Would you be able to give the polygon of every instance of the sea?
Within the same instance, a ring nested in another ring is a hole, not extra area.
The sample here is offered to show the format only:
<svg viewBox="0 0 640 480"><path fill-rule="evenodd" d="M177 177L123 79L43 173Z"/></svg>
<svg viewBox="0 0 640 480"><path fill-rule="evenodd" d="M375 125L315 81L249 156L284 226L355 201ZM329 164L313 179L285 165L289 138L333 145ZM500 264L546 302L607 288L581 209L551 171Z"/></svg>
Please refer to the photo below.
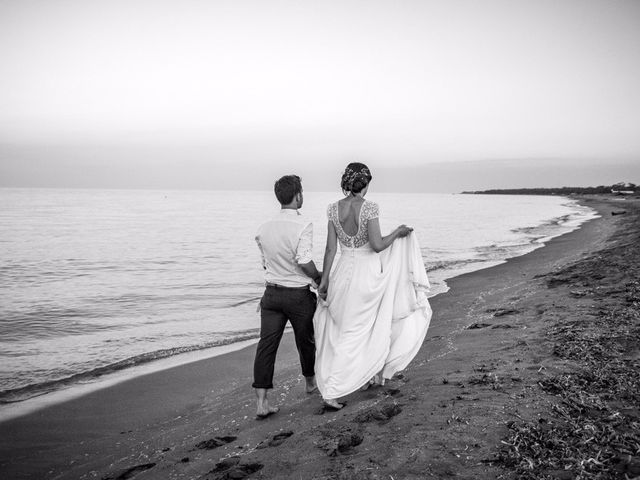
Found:
<svg viewBox="0 0 640 480"><path fill-rule="evenodd" d="M142 374L241 348L257 341L259 330L258 302L264 289L259 253L254 238L257 227L280 209L271 191L257 191L0 189L0 421ZM460 274L486 268L539 248L552 238L574 230L597 214L568 197L443 194L370 193L366 196L380 205L383 235L402 223L412 226L419 241L434 295L447 291L447 279ZM340 198L339 192L305 192L301 212L314 223L314 261L321 266L327 230L326 205Z"/></svg>

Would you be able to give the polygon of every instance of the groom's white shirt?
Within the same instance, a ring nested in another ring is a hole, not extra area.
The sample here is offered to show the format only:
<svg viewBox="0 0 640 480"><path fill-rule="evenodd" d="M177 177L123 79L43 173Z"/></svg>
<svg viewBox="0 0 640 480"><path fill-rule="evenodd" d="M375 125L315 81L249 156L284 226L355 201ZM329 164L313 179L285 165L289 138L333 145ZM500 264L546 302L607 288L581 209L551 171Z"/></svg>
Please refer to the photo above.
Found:
<svg viewBox="0 0 640 480"><path fill-rule="evenodd" d="M262 264L265 271L265 282L288 287L301 287L312 283L311 279L303 272L299 265L312 261L313 239L313 224L296 210L288 209L281 209L279 213L271 219L260 226L255 238L262 255Z"/></svg>

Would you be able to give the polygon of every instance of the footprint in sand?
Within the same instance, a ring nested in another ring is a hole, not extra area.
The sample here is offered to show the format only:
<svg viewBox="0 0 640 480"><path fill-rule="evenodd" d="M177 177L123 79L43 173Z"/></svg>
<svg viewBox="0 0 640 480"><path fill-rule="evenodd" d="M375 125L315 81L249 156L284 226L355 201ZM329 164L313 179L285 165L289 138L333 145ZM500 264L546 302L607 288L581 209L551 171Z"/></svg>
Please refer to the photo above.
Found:
<svg viewBox="0 0 640 480"><path fill-rule="evenodd" d="M384 392L385 394L391 396L403 396L403 394L400 389L396 388L388 388L384 390Z"/></svg>
<svg viewBox="0 0 640 480"><path fill-rule="evenodd" d="M493 313L493 317L498 317L508 315L516 314L520 313L520 311L516 309L502 308L493 308L491 309L487 309L486 312L489 313Z"/></svg>
<svg viewBox="0 0 640 480"><path fill-rule="evenodd" d="M478 329L485 328L491 326L491 324L483 323L474 323L465 328L470 329Z"/></svg>
<svg viewBox="0 0 640 480"><path fill-rule="evenodd" d="M318 447L326 452L328 456L336 456L339 454L345 454L350 453L353 448L361 444L364 439L364 435L359 429L355 430L349 427L343 426L333 426L320 431L322 438L316 444Z"/></svg>
<svg viewBox="0 0 640 480"><path fill-rule="evenodd" d="M354 421L358 423L365 423L374 421L385 422L402 412L402 409L400 405L394 402L390 402L372 407L361 412L355 416Z"/></svg>
<svg viewBox="0 0 640 480"><path fill-rule="evenodd" d="M154 467L157 463L150 463L146 464L143 464L128 468L122 471L116 476L110 476L102 477L102 480L126 480L130 479L134 477L138 474L142 472L150 469Z"/></svg>
<svg viewBox="0 0 640 480"><path fill-rule="evenodd" d="M252 463L240 464L240 457L230 457L223 460L216 464L215 468L208 473L216 475L210 480L242 479L263 468L264 465L259 463Z"/></svg>
<svg viewBox="0 0 640 480"><path fill-rule="evenodd" d="M283 431L273 436L271 439L260 442L256 447L257 449L261 449L269 447L275 447L280 445L285 442L285 440L293 435L295 433L292 431Z"/></svg>
<svg viewBox="0 0 640 480"><path fill-rule="evenodd" d="M234 436L225 436L221 437L215 437L208 440L202 441L195 445L195 449L204 449L209 450L214 449L235 441L238 438Z"/></svg>

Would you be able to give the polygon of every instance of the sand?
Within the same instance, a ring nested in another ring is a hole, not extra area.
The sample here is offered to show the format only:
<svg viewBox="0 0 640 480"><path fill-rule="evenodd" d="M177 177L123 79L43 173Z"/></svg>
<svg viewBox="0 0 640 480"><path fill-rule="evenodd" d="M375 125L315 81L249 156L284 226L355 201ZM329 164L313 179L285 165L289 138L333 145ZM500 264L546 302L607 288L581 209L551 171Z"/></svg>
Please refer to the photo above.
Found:
<svg viewBox="0 0 640 480"><path fill-rule="evenodd" d="M585 197L580 201L597 209L603 216L549 242L545 247L497 266L448 280L450 291L432 298L434 315L424 346L409 367L386 385L349 395L346 408L338 412L323 411L319 396L305 393L292 336L285 335L279 352L272 398L282 411L264 420L256 420L251 378L254 347L147 375L0 424L0 478L7 479L223 479L232 478L281 479L565 478L631 478L640 475L640 453L629 450L638 436L638 399L630 386L638 360L638 291L633 282L640 276L638 242L640 201L607 197ZM558 436L570 420L568 392L588 406L596 397L607 417L587 420L624 437L610 453L604 445L598 458L589 448L605 440L587 438L575 440L585 450L574 455L567 446L565 458L555 458L553 444L529 442L532 434ZM567 383L566 376L594 366L585 362L594 356L602 334L615 330L620 334L609 336L605 356L614 353L619 370L607 375L626 380L615 385L624 395L578 390ZM595 341L577 344L576 330ZM627 322L613 329L609 326L620 317Z"/></svg>

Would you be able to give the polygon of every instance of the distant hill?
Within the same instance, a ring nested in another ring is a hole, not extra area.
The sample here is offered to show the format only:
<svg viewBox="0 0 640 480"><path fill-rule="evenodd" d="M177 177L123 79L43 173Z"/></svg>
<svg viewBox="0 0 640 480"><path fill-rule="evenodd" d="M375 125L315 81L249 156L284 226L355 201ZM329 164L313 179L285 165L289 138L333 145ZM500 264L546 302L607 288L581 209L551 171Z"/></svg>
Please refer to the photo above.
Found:
<svg viewBox="0 0 640 480"><path fill-rule="evenodd" d="M616 184L608 186L584 187L570 187L548 188L530 188L508 189L494 189L479 191L464 191L463 194L497 194L520 195L560 195L583 194L615 194L619 195L640 194L640 186L630 183L621 182Z"/></svg>

